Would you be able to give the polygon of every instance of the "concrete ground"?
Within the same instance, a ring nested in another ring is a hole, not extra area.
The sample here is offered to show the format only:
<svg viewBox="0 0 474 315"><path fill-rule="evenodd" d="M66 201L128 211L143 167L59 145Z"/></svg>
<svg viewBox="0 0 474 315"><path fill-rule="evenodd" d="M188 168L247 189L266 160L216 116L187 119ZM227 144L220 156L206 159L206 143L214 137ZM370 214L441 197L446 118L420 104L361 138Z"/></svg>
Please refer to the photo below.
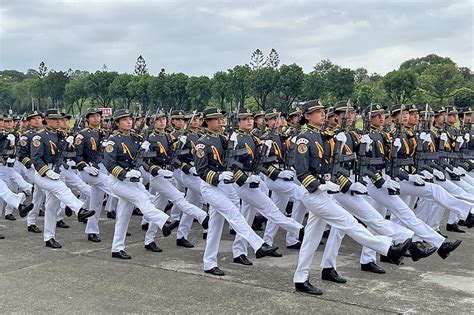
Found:
<svg viewBox="0 0 474 315"><path fill-rule="evenodd" d="M89 313L173 312L178 313L198 312L203 313L362 313L471 313L474 305L474 228L463 234L449 233L449 240L460 239L464 242L459 249L444 261L437 254L416 263L406 258L403 267L380 263L388 274L378 275L360 271L359 264L360 247L346 236L338 260L338 273L349 281L345 284L336 284L320 280L321 245L313 264L311 282L323 290L324 295L316 297L295 293L292 278L297 262L297 251L281 248L283 258L265 258L257 260L251 251L249 257L255 265L248 267L232 263L231 244L232 238L226 226L221 246L220 265L227 275L219 278L203 273L202 259L204 244L199 225L195 222L189 240L197 246L191 250L175 246L176 233L167 238L157 237L157 243L164 251L160 253L147 252L143 246L144 233L140 228L139 217L133 215L129 230L132 234L127 240L127 252L132 256L132 260L124 261L111 258L110 249L113 232L114 222L103 215L101 221L102 243L92 243L86 240L83 224L76 221L75 217L65 219L72 228L57 230L57 240L63 245L63 249L53 250L45 247L41 234L27 233L25 218L12 222L0 219L0 230L7 238L0 241L0 312ZM276 245L284 245L284 234L280 230ZM39 218L38 226L43 229L43 218Z"/></svg>

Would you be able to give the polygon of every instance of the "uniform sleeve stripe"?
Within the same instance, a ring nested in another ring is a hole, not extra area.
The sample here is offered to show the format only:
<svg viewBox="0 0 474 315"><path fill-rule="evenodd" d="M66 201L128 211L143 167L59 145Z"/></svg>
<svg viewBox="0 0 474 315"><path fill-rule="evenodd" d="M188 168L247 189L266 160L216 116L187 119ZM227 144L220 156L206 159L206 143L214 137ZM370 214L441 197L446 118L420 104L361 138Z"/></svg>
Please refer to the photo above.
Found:
<svg viewBox="0 0 474 315"><path fill-rule="evenodd" d="M207 175L206 178L206 182L210 184L212 184L212 181L216 173L214 171L210 170Z"/></svg>
<svg viewBox="0 0 474 315"><path fill-rule="evenodd" d="M39 175L43 176L49 169L50 168L46 165L42 166L44 167L41 167L39 171L38 170Z"/></svg>
<svg viewBox="0 0 474 315"><path fill-rule="evenodd" d="M240 170L239 170L237 171L236 171L234 180L237 181L245 174Z"/></svg>
<svg viewBox="0 0 474 315"><path fill-rule="evenodd" d="M24 157L26 158L23 158L21 162L23 163L21 164L25 164L31 160L29 157Z"/></svg>
<svg viewBox="0 0 474 315"><path fill-rule="evenodd" d="M303 186L306 187L312 182L315 180L314 176L310 175L308 175L302 182Z"/></svg>
<svg viewBox="0 0 474 315"><path fill-rule="evenodd" d="M118 177L118 176L123 169L123 168L119 166L115 166L112 171L112 175L116 177Z"/></svg>

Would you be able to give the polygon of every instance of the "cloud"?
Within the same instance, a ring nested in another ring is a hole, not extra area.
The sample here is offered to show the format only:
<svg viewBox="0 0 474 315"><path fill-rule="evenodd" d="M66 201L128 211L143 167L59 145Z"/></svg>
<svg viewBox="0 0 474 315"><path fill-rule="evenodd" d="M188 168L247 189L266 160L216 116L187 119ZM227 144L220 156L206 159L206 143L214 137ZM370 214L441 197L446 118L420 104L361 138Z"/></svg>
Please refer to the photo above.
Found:
<svg viewBox="0 0 474 315"><path fill-rule="evenodd" d="M50 69L65 70L69 68L94 71L106 64L111 71L132 72L137 55L142 54L151 73L157 74L162 67L169 72L184 72L191 75L211 75L217 71L231 68L237 64L248 63L251 54L257 47L267 53L274 47L279 52L282 63L298 63L307 72L322 59L330 59L341 66L353 68L365 67L371 72L385 73L396 68L406 59L434 53L450 57L460 65L473 67L473 10L471 1L373 1L369 0L324 2L320 1L98 1L21 1L3 1L0 5L0 59L2 68L23 70L36 68L43 59Z"/></svg>

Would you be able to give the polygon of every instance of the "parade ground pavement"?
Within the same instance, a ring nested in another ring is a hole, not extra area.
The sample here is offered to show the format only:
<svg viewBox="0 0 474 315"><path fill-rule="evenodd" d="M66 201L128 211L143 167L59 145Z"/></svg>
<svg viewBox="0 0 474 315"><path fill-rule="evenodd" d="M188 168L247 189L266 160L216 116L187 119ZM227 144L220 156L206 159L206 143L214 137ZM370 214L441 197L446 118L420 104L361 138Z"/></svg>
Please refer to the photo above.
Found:
<svg viewBox="0 0 474 315"><path fill-rule="evenodd" d="M324 291L323 296L311 296L295 293L292 279L299 252L285 248L283 230L279 231L275 243L284 257L257 259L249 247L249 259L255 264L249 267L232 263L231 243L233 238L225 225L219 258L219 266L226 274L223 278L204 274L202 259L205 242L202 238L200 226L195 222L189 239L195 246L192 250L176 246L176 231L165 239L160 233L155 242L164 252L153 253L144 249L144 232L140 229L140 216L132 216L126 250L132 257L131 261L112 258L110 251L115 220L107 219L102 213L100 243L89 242L84 232L84 224L78 223L75 217L66 218L70 229L58 229L56 238L64 247L54 250L44 247L43 235L27 232L25 218L12 222L0 218L0 232L7 237L0 241L0 313L7 313L166 313L277 313L282 314L325 313L338 314L361 313L447 313L456 314L474 312L474 228L464 234L448 233L449 240L459 239L463 241L459 249L444 261L437 254L416 263L407 258L401 266L379 263L387 272L384 276L360 271L359 258L361 247L346 236L337 260L339 274L348 280L345 285L320 280L321 245L316 253L311 272L311 283ZM38 226L43 230L43 218L39 218Z"/></svg>

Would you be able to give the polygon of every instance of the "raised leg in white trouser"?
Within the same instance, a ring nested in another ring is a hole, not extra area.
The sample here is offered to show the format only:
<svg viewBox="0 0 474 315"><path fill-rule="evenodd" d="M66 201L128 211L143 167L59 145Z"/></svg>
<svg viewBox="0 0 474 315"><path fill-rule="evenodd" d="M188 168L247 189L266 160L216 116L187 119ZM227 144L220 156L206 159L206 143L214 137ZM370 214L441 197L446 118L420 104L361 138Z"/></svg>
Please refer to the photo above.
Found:
<svg viewBox="0 0 474 315"><path fill-rule="evenodd" d="M443 206L435 202L429 200L425 198L420 198L417 209L414 214L421 220L435 230L438 231L442 219L444 215L445 209ZM454 213L453 211L449 214Z"/></svg>
<svg viewBox="0 0 474 315"><path fill-rule="evenodd" d="M208 233L204 255L204 269L208 270L217 266L217 257L224 220L227 220L236 233L242 235L256 252L262 246L264 242L251 228L245 220L239 210L231 200L226 196L233 191L232 184L228 184L220 183L218 187L212 186L203 181L201 185L202 198L210 204L209 213L210 216Z"/></svg>

